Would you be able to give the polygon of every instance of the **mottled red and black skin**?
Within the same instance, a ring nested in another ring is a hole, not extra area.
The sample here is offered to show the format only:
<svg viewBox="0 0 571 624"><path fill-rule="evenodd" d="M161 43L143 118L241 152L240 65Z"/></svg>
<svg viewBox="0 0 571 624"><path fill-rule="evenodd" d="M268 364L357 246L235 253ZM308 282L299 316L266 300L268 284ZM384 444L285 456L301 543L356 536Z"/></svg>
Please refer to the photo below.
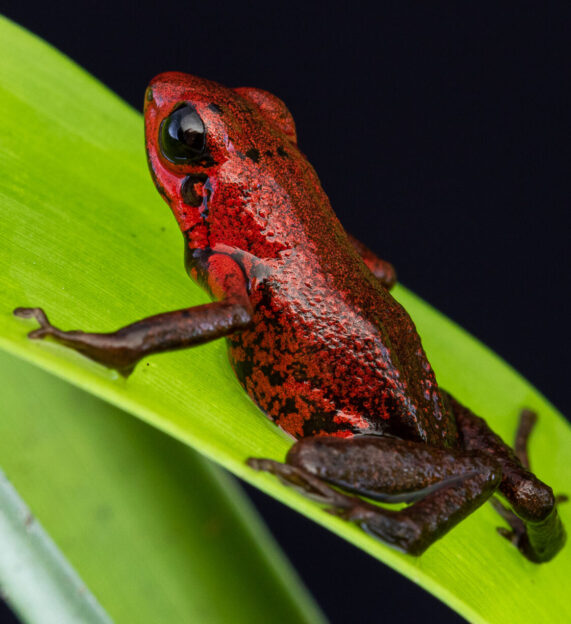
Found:
<svg viewBox="0 0 571 624"><path fill-rule="evenodd" d="M410 317L369 270L349 240L337 218L315 172L297 146L293 121L282 103L269 94L253 89L230 89L202 79L171 73L158 76L149 87L146 106L147 151L154 178L177 218L188 244L187 265L192 276L212 291L228 275L228 262L233 261L245 277L253 310L252 326L228 338L231 363L243 387L268 416L295 438L316 435L388 434L439 445L455 445L457 433ZM191 101L208 129L208 162L191 165L174 165L162 156L155 139L162 120L182 101ZM207 174L207 182L197 182L194 191L205 200L194 208L182 199L180 189L186 177ZM269 102L264 110L258 102Z"/></svg>
<svg viewBox="0 0 571 624"><path fill-rule="evenodd" d="M17 308L17 316L37 318L41 325L30 337L49 336L127 375L142 357L161 351L195 345L224 335L228 341L230 362L243 388L273 421L297 440L284 464L264 459L249 459L250 466L273 473L333 507L333 511L360 524L366 530L413 554L418 554L499 489L515 511L501 510L512 530L505 533L531 561L547 561L559 551L565 540L552 491L528 470L525 442L530 429L528 417L519 433L518 456L493 433L483 421L439 388L411 318L388 291L397 279L393 268L344 231L312 167L298 148L294 120L281 100L259 89L233 89L196 77L171 71L153 79L145 96L145 126L148 161L156 186L173 211L185 238L187 272L216 300L212 304L157 315L108 334L62 331L52 326L40 308ZM166 154L160 139L162 123L183 105L191 105L204 126L205 146L199 157L177 164ZM416 501L401 511L386 510L327 485L374 499Z"/></svg>

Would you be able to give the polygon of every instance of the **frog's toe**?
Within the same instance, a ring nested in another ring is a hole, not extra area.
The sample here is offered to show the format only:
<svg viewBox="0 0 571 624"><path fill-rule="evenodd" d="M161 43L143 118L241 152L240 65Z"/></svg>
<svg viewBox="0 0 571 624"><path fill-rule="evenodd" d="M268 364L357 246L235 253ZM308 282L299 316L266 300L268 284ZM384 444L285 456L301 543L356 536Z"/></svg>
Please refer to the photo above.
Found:
<svg viewBox="0 0 571 624"><path fill-rule="evenodd" d="M334 506L326 509L327 512L348 521L360 524L373 521L378 515L382 515L383 511L381 508L371 505L357 497L342 495L344 498L336 500Z"/></svg>
<svg viewBox="0 0 571 624"><path fill-rule="evenodd" d="M279 478L281 482L295 489L309 498L319 503L331 505L335 507L343 508L351 506L346 502L352 498L339 492L317 477L302 469L286 463L282 463L274 460L261 458L248 458L247 465L256 470L269 472Z"/></svg>
<svg viewBox="0 0 571 624"><path fill-rule="evenodd" d="M506 539L522 552L524 551L527 545L528 539L525 523L510 509L506 507L496 498L492 498L490 502L499 515L504 519L510 528L500 527L496 527L497 533Z"/></svg>
<svg viewBox="0 0 571 624"><path fill-rule="evenodd" d="M37 321L40 326L38 329L32 331L27 335L31 339L40 339L53 332L54 328L50 323L47 316L42 308L29 308L19 307L14 309L13 313L16 317L24 319L33 319Z"/></svg>
<svg viewBox="0 0 571 624"><path fill-rule="evenodd" d="M350 520L350 511L348 508L336 507L329 507L324 510L331 515L338 517L345 520Z"/></svg>
<svg viewBox="0 0 571 624"><path fill-rule="evenodd" d="M525 531L525 525L523 521L510 509L502 504L498 498L494 497L490 499L490 501L496 512L505 520L512 530L517 531L521 530Z"/></svg>
<svg viewBox="0 0 571 624"><path fill-rule="evenodd" d="M363 517L364 514L357 504L353 505L348 505L343 507L337 506L329 507L324 510L330 514L348 522L353 522L360 525L364 518Z"/></svg>
<svg viewBox="0 0 571 624"><path fill-rule="evenodd" d="M517 547L519 539L517 534L515 531L508 529L504 527L496 527L497 533L506 539Z"/></svg>
<svg viewBox="0 0 571 624"><path fill-rule="evenodd" d="M13 314L20 318L27 319L31 318L37 320L41 325L48 324L48 320L46 315L42 308L36 308L18 307L13 310Z"/></svg>

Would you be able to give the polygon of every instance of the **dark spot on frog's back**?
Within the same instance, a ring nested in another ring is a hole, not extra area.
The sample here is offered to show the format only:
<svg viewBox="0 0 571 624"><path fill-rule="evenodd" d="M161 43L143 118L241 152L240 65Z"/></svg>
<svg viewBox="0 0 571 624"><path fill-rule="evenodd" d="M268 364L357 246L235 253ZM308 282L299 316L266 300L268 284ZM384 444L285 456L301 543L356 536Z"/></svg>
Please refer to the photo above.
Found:
<svg viewBox="0 0 571 624"><path fill-rule="evenodd" d="M286 158L288 157L288 154L285 149L281 146L280 145L277 149L277 152L279 156Z"/></svg>
<svg viewBox="0 0 571 624"><path fill-rule="evenodd" d="M222 116L223 112L221 108L221 107L214 103L210 103L208 106L209 109L213 112Z"/></svg>
<svg viewBox="0 0 571 624"><path fill-rule="evenodd" d="M260 158L260 153L258 149L256 148L250 148L245 153L246 157L250 158L254 163L258 163Z"/></svg>

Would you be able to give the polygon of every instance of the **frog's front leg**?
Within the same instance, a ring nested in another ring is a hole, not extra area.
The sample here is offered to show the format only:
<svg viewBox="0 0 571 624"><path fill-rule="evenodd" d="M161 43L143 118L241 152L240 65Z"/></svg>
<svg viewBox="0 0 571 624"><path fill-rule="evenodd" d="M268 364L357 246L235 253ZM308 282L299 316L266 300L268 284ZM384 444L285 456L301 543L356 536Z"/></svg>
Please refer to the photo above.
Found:
<svg viewBox="0 0 571 624"><path fill-rule="evenodd" d="M332 512L357 523L366 531L413 555L420 555L425 549L488 499L500 483L502 470L495 461L483 453L431 447L421 443L390 438L361 436L348 439L329 437L313 437L301 439L290 449L285 464L266 459L248 459L249 465L255 469L268 471L312 497L333 507ZM409 507L396 511L380 507L333 488L329 484L372 499L391 502L414 501Z"/></svg>
<svg viewBox="0 0 571 624"><path fill-rule="evenodd" d="M20 318L34 318L41 326L29 333L29 338L36 339L50 337L61 344L74 349L93 360L118 371L127 377L142 358L152 354L198 345L230 334L248 327L252 319L252 309L247 294L245 280L241 270L227 255L219 259L215 257L210 259L211 267L223 269L223 275L215 282L216 271L211 271L209 288L214 294L220 296L223 300L186 309L159 314L141 320L110 333L91 333L80 331L63 331L52 325L42 308L16 308L13 313Z"/></svg>
<svg viewBox="0 0 571 624"><path fill-rule="evenodd" d="M503 475L499 490L512 507L515 513L503 508L499 502L493 506L510 525L512 531L500 530L502 535L512 541L529 560L540 563L548 561L556 555L566 542L566 534L557 511L557 501L551 488L529 471L526 445L528 436L535 421L535 415L527 411L522 414L522 420L516 438L516 453L497 436L484 421L448 394L449 403L453 411L464 448L471 450L479 450L492 456L501 466Z"/></svg>
<svg viewBox="0 0 571 624"><path fill-rule="evenodd" d="M375 254L364 244L353 236L348 234L349 241L371 271L377 278L385 288L390 289L396 284L397 280L396 272L392 264L380 258Z"/></svg>

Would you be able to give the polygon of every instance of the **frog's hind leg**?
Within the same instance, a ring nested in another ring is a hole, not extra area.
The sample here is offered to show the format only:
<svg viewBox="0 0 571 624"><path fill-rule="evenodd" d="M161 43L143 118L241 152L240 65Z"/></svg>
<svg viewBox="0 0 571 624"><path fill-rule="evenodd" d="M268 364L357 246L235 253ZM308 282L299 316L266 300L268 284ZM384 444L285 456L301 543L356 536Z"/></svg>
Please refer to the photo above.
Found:
<svg viewBox="0 0 571 624"><path fill-rule="evenodd" d="M463 447L468 450L479 450L492 456L500 464L503 475L499 490L512 507L513 511L507 509L498 501L493 501L494 507L510 526L511 530L499 529L500 534L510 540L530 560L538 563L548 561L556 555L565 543L566 535L555 505L562 499L556 499L551 488L530 472L527 451L527 441L536 420L535 414L525 409L522 413L515 443L515 452L494 433L483 419L479 418L450 395L447 396L454 415Z"/></svg>
<svg viewBox="0 0 571 624"><path fill-rule="evenodd" d="M537 422L537 415L534 411L527 409L523 409L520 414L519 423L514 442L514 451L516 456L524 468L530 471L530 466L528 454L528 445L530 435ZM568 496L564 494L555 495L555 502L558 504L569 500Z"/></svg>
<svg viewBox="0 0 571 624"><path fill-rule="evenodd" d="M418 555L489 498L501 481L501 470L494 460L482 453L436 448L419 443L390 438L362 436L348 439L329 437L304 438L296 443L289 452L285 464L266 459L251 459L247 461L252 468L271 472L310 497L330 506L330 512L357 523L366 531L410 554ZM401 500L416 501L408 507L398 510L387 509L345 493L348 491L374 499L395 502Z"/></svg>
<svg viewBox="0 0 571 624"><path fill-rule="evenodd" d="M519 425L515 436L514 451L516 456L524 468L529 469L530 467L528 453L528 445L529 437L537 421L537 414L529 409L523 409L520 415Z"/></svg>

